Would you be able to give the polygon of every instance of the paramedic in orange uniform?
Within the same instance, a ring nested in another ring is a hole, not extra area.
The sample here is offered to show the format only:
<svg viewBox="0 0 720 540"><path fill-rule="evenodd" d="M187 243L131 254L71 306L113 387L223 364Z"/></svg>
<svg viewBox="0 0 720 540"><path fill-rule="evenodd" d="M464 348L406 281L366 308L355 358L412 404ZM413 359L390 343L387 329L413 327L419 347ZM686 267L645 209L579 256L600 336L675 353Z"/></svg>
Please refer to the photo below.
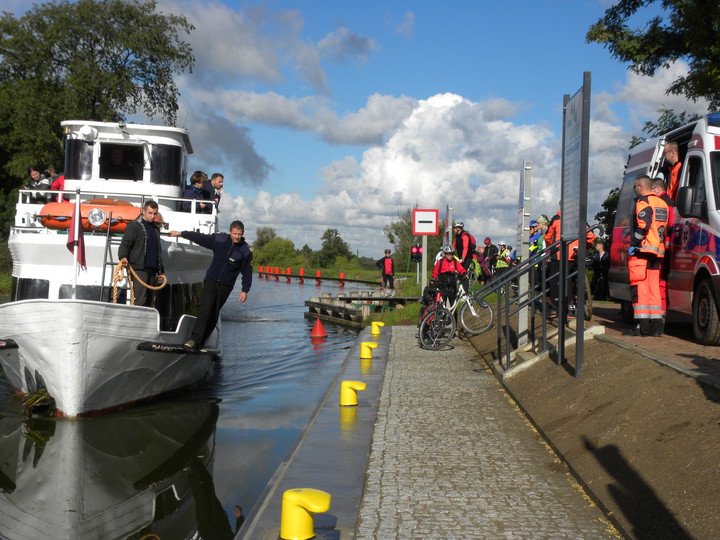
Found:
<svg viewBox="0 0 720 540"><path fill-rule="evenodd" d="M679 159L679 148L677 142L668 142L665 146L663 153L663 155L669 167L669 173L668 194L673 200L677 200L677 194L679 186L679 175L682 164Z"/></svg>
<svg viewBox="0 0 720 540"><path fill-rule="evenodd" d="M660 337L663 332L663 312L659 285L662 262L665 252L665 241L668 217L668 205L652 192L650 177L643 175L634 179L634 188L637 198L635 206L634 226L628 250L628 267L634 316L638 326L622 333L627 335Z"/></svg>

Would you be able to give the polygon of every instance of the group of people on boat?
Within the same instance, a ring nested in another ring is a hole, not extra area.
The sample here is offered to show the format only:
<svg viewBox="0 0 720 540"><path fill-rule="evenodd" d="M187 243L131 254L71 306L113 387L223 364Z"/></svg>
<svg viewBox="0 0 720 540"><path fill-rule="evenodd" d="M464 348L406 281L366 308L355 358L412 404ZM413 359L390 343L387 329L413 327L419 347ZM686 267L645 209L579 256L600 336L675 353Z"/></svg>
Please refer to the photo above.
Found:
<svg viewBox="0 0 720 540"><path fill-rule="evenodd" d="M195 212L202 214L208 214L212 213L213 204L217 208L219 204L224 181L224 176L218 172L214 173L209 180L206 173L202 171L195 171L190 178L190 184L185 190L183 194L183 199L192 199L202 201L194 203L190 202L185 202L181 203L181 211L190 212L192 209L192 204L196 205Z"/></svg>

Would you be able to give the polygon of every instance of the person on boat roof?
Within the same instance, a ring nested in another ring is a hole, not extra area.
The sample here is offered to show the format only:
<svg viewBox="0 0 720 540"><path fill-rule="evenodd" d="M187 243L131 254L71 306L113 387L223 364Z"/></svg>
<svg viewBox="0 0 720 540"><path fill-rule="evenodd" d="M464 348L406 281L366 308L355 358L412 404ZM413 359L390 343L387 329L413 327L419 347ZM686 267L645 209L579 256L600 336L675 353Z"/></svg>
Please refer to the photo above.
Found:
<svg viewBox="0 0 720 540"><path fill-rule="evenodd" d="M188 199L195 199L209 202L204 202L194 203L196 206L196 213L204 214L208 214L212 213L212 202L210 202L211 194L204 188L207 176L203 171L195 171L190 179L191 185L184 190L183 198ZM181 202L181 211L186 212L191 212L193 202Z"/></svg>
<svg viewBox="0 0 720 540"><path fill-rule="evenodd" d="M148 200L144 205L141 215L136 219L128 224L118 250L118 257L123 266L131 266L140 281L152 287L158 286L158 281L165 281L160 240L159 224L154 220L158 214L158 203L153 200ZM135 305L150 306L154 304L155 294L148 294L148 288L134 278L133 283L134 287Z"/></svg>
<svg viewBox="0 0 720 540"><path fill-rule="evenodd" d="M182 237L213 251L213 258L204 279L201 301L197 317L191 333L191 338L184 345L186 349L195 350L200 349L216 327L221 309L232 291L238 276L242 274L242 288L238 300L245 303L252 283L252 253L244 238L244 224L238 219L231 223L228 233L206 234L190 231L169 231L169 237Z"/></svg>

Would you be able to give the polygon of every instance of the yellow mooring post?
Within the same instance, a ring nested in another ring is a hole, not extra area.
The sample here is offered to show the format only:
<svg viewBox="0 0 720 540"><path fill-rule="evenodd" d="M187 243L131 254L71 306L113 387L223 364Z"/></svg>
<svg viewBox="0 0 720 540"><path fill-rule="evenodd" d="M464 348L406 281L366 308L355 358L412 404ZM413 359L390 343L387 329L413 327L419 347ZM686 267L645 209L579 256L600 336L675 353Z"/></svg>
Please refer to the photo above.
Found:
<svg viewBox="0 0 720 540"><path fill-rule="evenodd" d="M312 514L329 511L332 496L328 493L314 488L300 488L284 491L282 499L280 537L283 540L304 540L316 537Z"/></svg>
<svg viewBox="0 0 720 540"><path fill-rule="evenodd" d="M380 327L384 327L385 323L380 321L373 321L371 324L371 335L373 336L377 336L381 335L381 332Z"/></svg>
<svg viewBox="0 0 720 540"><path fill-rule="evenodd" d="M378 348L378 344L373 342L361 342L360 351L360 359L372 359L372 349Z"/></svg>
<svg viewBox="0 0 720 540"><path fill-rule="evenodd" d="M357 391L361 391L366 389L366 383L359 381L346 380L341 382L340 395L340 406L358 406Z"/></svg>

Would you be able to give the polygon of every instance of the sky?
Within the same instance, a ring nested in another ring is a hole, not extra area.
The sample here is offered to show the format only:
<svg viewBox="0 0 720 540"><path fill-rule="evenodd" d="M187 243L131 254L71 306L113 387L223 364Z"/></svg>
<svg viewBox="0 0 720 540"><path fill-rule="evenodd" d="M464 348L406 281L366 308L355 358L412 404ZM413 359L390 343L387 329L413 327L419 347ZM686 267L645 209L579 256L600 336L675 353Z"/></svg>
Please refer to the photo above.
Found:
<svg viewBox="0 0 720 540"><path fill-rule="evenodd" d="M273 227L279 236L319 250L323 231L336 228L354 253L378 259L389 244L382 229L409 208L438 209L443 218L447 205L479 242L486 236L512 243L516 236L520 172L524 159L531 164L531 216L555 214L559 202L563 96L580 90L586 70L592 76L588 214L591 224L610 190L620 184L631 135L640 135L643 122L656 119L659 106L690 112L707 112L707 104L664 94L667 87L687 66L678 62L652 78L636 76L600 45L585 43L585 33L612 3L607 0L445 0L368 0L222 1L158 0L159 11L183 14L196 28L187 38L197 59L192 73L177 77L181 94L177 125L189 130L194 149L189 168L225 174L225 188L220 210L223 229L235 218L244 221L247 241L253 242L258 227ZM13 0L19 13L28 3Z"/></svg>

